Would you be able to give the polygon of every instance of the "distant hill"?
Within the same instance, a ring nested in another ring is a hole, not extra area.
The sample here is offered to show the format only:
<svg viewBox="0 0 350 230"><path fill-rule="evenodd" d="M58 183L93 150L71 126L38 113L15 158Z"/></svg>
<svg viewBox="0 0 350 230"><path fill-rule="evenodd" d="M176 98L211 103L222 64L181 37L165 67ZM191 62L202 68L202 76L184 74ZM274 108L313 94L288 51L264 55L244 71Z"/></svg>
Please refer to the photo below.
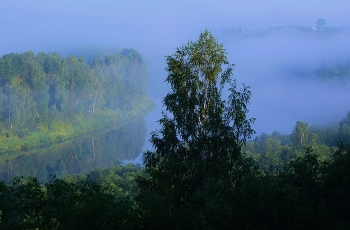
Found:
<svg viewBox="0 0 350 230"><path fill-rule="evenodd" d="M319 25L310 26L290 25L284 25L276 27L272 27L268 29L255 30L251 30L240 26L229 29L224 32L227 35L232 35L244 37L257 36L280 33L296 33L301 34L318 37L323 36L328 36L338 34L350 33L350 26L333 26L327 27L324 23Z"/></svg>

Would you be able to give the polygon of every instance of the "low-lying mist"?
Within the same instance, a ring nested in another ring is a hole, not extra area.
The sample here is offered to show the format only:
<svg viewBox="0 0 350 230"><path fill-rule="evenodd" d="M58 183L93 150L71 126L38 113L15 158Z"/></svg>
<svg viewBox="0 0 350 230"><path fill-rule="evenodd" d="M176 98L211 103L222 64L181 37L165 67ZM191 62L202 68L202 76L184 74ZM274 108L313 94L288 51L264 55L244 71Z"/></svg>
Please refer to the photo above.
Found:
<svg viewBox="0 0 350 230"><path fill-rule="evenodd" d="M313 125L321 126L336 122L344 117L350 108L349 98L350 81L327 81L315 75L316 70L325 62L329 67L346 62L350 59L350 34L339 34L326 37L309 37L296 34L272 34L264 36L240 38L236 36L223 36L218 32L216 36L218 41L223 43L228 53L229 61L235 64L234 75L238 83L250 86L252 93L249 115L257 119L253 127L258 134L263 132L270 133L276 130L285 133L291 133L296 121L303 121ZM162 99L170 89L163 84L166 77L165 59L150 62L150 82L149 91L156 104L157 108L150 117L160 117ZM175 53L175 49L169 55Z"/></svg>
<svg viewBox="0 0 350 230"><path fill-rule="evenodd" d="M238 81L251 86L252 94L250 108L251 116L257 118L254 128L258 133L265 132L269 133L275 130L290 134L296 121L305 121L315 125L324 125L344 117L350 108L349 97L349 90L350 84L339 81L329 82L314 75L315 71L325 62L331 67L340 63L345 64L350 58L350 36L346 34L339 34L327 37L314 37L298 36L298 34L273 34L260 37L249 37L244 39L230 38L222 39L229 54L229 60L236 64L235 76Z"/></svg>
<svg viewBox="0 0 350 230"><path fill-rule="evenodd" d="M156 121L161 119L162 99L170 89L164 82L166 78L166 56L173 54L179 46L198 38L200 32L207 28L212 31L218 42L223 44L227 51L230 63L235 63L234 76L239 84L243 83L251 87L252 95L249 115L257 119L253 127L258 134L265 132L270 133L275 130L285 133L290 133L297 120L316 125L323 125L343 118L350 109L349 96L349 83L336 81L330 82L319 78L313 73L325 62L329 67L350 60L350 35L346 33L302 33L291 31L260 33L272 27L288 25L295 25L315 27L317 19L324 16L329 26L339 26L348 27L350 18L347 9L348 2L344 0L334 2L309 0L298 3L273 0L259 3L250 1L222 1L212 2L203 0L197 1L116 1L51 1L35 0L30 3L19 0L14 0L2 6L4 10L0 16L0 26L4 32L0 38L0 55L13 52L35 51L58 52L65 56L91 47L102 50L120 50L124 48L133 48L142 55L147 65L149 82L148 91L156 105L156 109L146 116L148 132L155 131L159 127ZM257 33L231 33L229 28L236 28L239 24L245 31L257 31ZM152 148L147 143L145 149Z"/></svg>

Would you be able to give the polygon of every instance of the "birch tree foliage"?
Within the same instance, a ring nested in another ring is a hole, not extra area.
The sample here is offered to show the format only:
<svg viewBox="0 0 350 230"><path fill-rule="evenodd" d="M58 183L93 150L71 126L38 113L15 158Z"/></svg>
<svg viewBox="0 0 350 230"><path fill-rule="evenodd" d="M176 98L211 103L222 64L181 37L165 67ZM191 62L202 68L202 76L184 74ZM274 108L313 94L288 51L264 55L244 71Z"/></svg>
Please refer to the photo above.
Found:
<svg viewBox="0 0 350 230"><path fill-rule="evenodd" d="M151 138L155 151L146 152L144 156L144 163L150 178L149 182L143 181L147 188L159 190L159 186L165 189L165 192L175 193L180 192L184 196L191 196L190 194L202 186L211 178L215 180L220 179L233 186L237 177L237 163L241 155L241 148L254 133L251 125L255 120L246 118L248 111L247 107L251 94L249 87L245 86L238 90L236 81L232 79L234 65L228 62L227 53L222 44L218 44L210 32L206 30L202 33L197 41L191 41L176 50L175 54L167 57L167 68L168 76L165 81L171 86L171 92L166 95L162 103L166 110L159 122L162 127L159 132L154 132ZM223 94L224 89L229 89L229 96L224 99Z"/></svg>
<svg viewBox="0 0 350 230"><path fill-rule="evenodd" d="M310 135L309 127L307 121L306 123L299 121L298 120L291 135L292 141L294 146L297 147L301 147L307 144L309 140L309 133Z"/></svg>

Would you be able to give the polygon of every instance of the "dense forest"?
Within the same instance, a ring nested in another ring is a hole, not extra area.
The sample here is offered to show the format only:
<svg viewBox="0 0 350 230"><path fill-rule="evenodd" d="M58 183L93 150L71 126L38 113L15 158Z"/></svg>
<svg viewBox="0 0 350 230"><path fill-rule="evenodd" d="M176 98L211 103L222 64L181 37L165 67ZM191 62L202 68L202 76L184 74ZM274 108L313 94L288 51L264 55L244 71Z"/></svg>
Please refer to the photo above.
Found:
<svg viewBox="0 0 350 230"><path fill-rule="evenodd" d="M350 229L350 148L349 144L350 132L350 112L337 125L320 127L312 126L305 122L298 121L291 134L286 135L278 132L260 135L251 140L255 133L251 126L256 119L247 117L251 92L249 87L244 85L240 88L232 77L233 65L228 62L223 45L218 44L209 31L203 31L197 41L192 41L177 49L175 54L167 57L167 83L171 85L171 91L164 97L163 104L166 110L159 122L161 126L160 131L152 133L151 141L155 149L144 153L144 166L119 163L106 169L98 169L89 173L66 177L62 179L54 178L49 183L41 183L35 178L16 177L10 183L0 182L1 228L6 229ZM223 90L228 88L230 94L226 99L223 95Z"/></svg>
<svg viewBox="0 0 350 230"><path fill-rule="evenodd" d="M315 126L311 126L306 122L298 121L295 126L291 134L285 134L275 131L271 135L264 133L254 138L253 140L249 141L245 147L244 152L250 157L260 164L265 170L275 170L279 171L283 169L286 163L297 157L302 157L306 151L312 150L317 156L318 160L323 162L332 159L333 154L338 148L339 144L346 146L350 144L350 110L346 116L337 125Z"/></svg>
<svg viewBox="0 0 350 230"><path fill-rule="evenodd" d="M36 55L30 51L23 53L11 53L0 58L0 150L10 150L45 144L66 139L91 130L105 126L114 122L143 115L153 107L152 103L145 91L147 77L145 64L140 54L131 49L125 49L118 53L107 55L96 55L88 64L83 57L76 57L72 55L66 58L61 57L58 53L46 53L40 52Z"/></svg>

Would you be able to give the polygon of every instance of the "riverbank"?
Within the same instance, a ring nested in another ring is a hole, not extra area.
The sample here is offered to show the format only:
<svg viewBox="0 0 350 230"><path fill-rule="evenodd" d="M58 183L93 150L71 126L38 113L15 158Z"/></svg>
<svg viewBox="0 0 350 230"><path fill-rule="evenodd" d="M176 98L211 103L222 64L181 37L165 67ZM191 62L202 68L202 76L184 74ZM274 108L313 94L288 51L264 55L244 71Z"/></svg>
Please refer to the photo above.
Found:
<svg viewBox="0 0 350 230"><path fill-rule="evenodd" d="M67 122L65 121L58 121L49 126L39 126L38 130L33 131L21 138L16 135L5 135L0 137L0 152L5 152L27 148L55 143L67 140L91 131L116 123L122 123L135 118L146 115L149 112L154 108L154 104L149 97L145 97L132 107L134 108L128 111L116 110L112 110L96 111L91 117L85 117L81 116L72 121Z"/></svg>

